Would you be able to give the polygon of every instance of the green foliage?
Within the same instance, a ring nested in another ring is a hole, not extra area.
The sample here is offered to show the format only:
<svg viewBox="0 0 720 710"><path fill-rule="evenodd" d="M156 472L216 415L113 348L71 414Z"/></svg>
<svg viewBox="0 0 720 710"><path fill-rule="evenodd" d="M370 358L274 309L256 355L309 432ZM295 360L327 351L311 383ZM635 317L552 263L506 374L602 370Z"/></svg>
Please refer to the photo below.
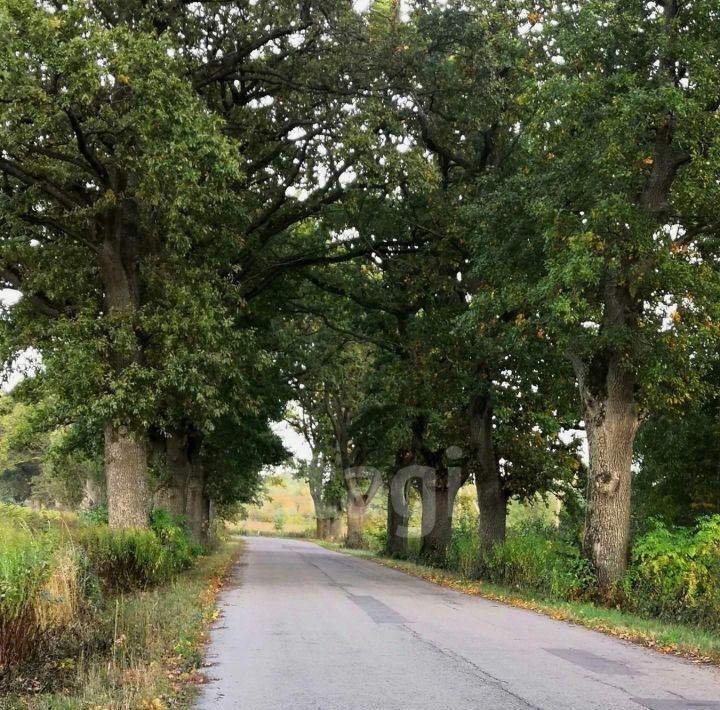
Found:
<svg viewBox="0 0 720 710"><path fill-rule="evenodd" d="M447 553L446 566L450 569L468 577L476 576L478 569L478 551L479 547L478 518L477 512L464 508L455 517L453 521L453 527Z"/></svg>
<svg viewBox="0 0 720 710"><path fill-rule="evenodd" d="M78 514L78 522L80 526L108 525L108 514L107 505L102 504L100 505L93 506L83 511Z"/></svg>
<svg viewBox="0 0 720 710"><path fill-rule="evenodd" d="M77 541L88 557L92 570L96 574L105 590L112 593L129 590L145 588L170 579L174 570L171 557L154 532L146 530L132 529L112 531L104 526L83 528L78 532Z"/></svg>
<svg viewBox="0 0 720 710"><path fill-rule="evenodd" d="M636 542L633 549L631 566L626 577L624 587L628 605L635 611L669 620L696 624L716 631L720 629L720 515L701 519L696 528L669 528L659 523Z"/></svg>
<svg viewBox="0 0 720 710"><path fill-rule="evenodd" d="M285 523L285 513L282 507L278 507L275 511L273 515L273 527L277 533L282 533Z"/></svg>
<svg viewBox="0 0 720 710"><path fill-rule="evenodd" d="M582 557L579 547L558 539L556 528L537 525L509 531L506 541L495 546L483 561L484 574L489 581L548 594L564 600L578 600L586 596L592 584L593 576L588 562Z"/></svg>
<svg viewBox="0 0 720 710"><path fill-rule="evenodd" d="M720 455L720 421L717 398L699 402L679 413L665 411L647 418L640 427L635 453L640 468L633 480L634 503L633 510L635 533L645 533L649 521L656 519L668 525L692 526L701 517L720 513L720 470L717 465ZM713 373L713 379L717 382L717 373Z"/></svg>
<svg viewBox="0 0 720 710"><path fill-rule="evenodd" d="M183 569L187 568L201 552L201 548L191 543L185 529L164 510L160 509L152 513L152 528L148 530L135 529L111 530L104 526L82 527L77 534L77 541L88 557L90 566L106 591L113 593L129 590L147 588L167 581Z"/></svg>
<svg viewBox="0 0 720 710"><path fill-rule="evenodd" d="M196 557L202 554L203 550L201 546L193 543L190 538L185 519L174 517L162 508L155 508L150 515L150 527L155 533L173 560L174 565L177 571L190 566Z"/></svg>

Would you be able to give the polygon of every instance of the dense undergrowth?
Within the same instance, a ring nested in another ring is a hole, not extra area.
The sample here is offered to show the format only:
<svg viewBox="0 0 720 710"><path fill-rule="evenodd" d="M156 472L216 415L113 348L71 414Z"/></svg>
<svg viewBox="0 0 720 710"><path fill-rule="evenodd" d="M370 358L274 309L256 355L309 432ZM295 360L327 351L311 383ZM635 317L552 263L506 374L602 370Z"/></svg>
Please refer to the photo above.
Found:
<svg viewBox="0 0 720 710"><path fill-rule="evenodd" d="M656 522L634 541L627 574L612 600L613 608L668 622L694 625L712 633L720 631L720 515L701 519L694 528L672 528ZM569 602L608 602L596 599L593 572L581 553L579 537L575 530L541 521L526 521L510 528L504 543L497 546L480 561L478 554L477 516L464 512L455 522L446 560L442 567L469 580L480 579L489 583ZM366 537L367 547L381 554L385 535L371 531ZM421 562L418 540L410 540L408 559Z"/></svg>
<svg viewBox="0 0 720 710"><path fill-rule="evenodd" d="M90 695L97 706L138 707L147 679L157 673L146 669L171 654L190 663L180 672L187 673L197 660L193 655L198 626L207 610L198 597L215 565L226 562L227 550L196 562L203 550L191 542L182 523L161 510L153 512L150 530L111 531L95 516L80 517L1 504L0 515L0 707L72 708L86 706Z"/></svg>

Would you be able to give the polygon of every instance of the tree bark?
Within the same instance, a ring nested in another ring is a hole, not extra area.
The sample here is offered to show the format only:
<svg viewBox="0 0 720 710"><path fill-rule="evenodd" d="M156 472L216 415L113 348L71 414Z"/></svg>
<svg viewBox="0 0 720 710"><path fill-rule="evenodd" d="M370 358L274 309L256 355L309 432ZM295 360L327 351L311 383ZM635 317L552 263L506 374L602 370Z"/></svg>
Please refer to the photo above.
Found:
<svg viewBox="0 0 720 710"><path fill-rule="evenodd" d="M108 519L110 528L147 527L150 507L150 498L147 481L147 462L146 443L144 439L132 433L125 427L107 424L105 428L105 468L107 481Z"/></svg>
<svg viewBox="0 0 720 710"><path fill-rule="evenodd" d="M147 479L147 444L145 435L133 434L129 425L107 422L105 426L105 456L109 522L110 528L137 527L147 527L151 502ZM133 200L124 200L106 219L104 240L99 255L99 264L103 283L106 317L121 322L126 319L132 321L140 303L137 222L137 209ZM141 345L136 341L135 347L129 350L124 347L110 352L110 363L116 376L121 376L125 369L141 360Z"/></svg>
<svg viewBox="0 0 720 710"><path fill-rule="evenodd" d="M387 503L387 536L385 548L385 552L388 556L402 558L406 557L408 552L408 546L407 529L409 521L409 499L410 480L400 476L397 471L390 480Z"/></svg>
<svg viewBox="0 0 720 710"><path fill-rule="evenodd" d="M631 471L633 446L640 419L634 398L635 380L632 373L624 369L617 358L611 358L606 366L599 364L606 387L599 394L592 391L590 368L583 365L576 367L581 395L589 449L589 462L586 516L583 549L595 572L601 596L611 597L626 571L630 537Z"/></svg>
<svg viewBox="0 0 720 710"><path fill-rule="evenodd" d="M346 510L347 514L347 528L346 545L351 548L361 548L363 544L363 534L365 513L382 482L380 472L374 469L372 477L367 491L363 493L359 485L358 471L352 468L344 468L344 478L347 494Z"/></svg>
<svg viewBox="0 0 720 710"><path fill-rule="evenodd" d="M335 541L341 538L341 522L340 518L341 510L339 505L335 505L323 503L321 510L316 515L316 535L317 539Z"/></svg>
<svg viewBox="0 0 720 710"><path fill-rule="evenodd" d="M347 530L346 543L347 547L358 549L363 547L363 540L364 520L366 505L362 502L355 502L352 495L348 495L347 504Z"/></svg>
<svg viewBox="0 0 720 710"><path fill-rule="evenodd" d="M163 508L173 516L179 517L186 516L188 483L192 474L192 465L190 459L187 437L176 432L168 434L165 441L167 473L167 478L155 494L155 506Z"/></svg>
<svg viewBox="0 0 720 710"><path fill-rule="evenodd" d="M470 418L471 466L474 472L479 512L479 539L478 562L481 568L484 557L496 545L505 540L508 497L503 485L498 458L495 451L493 437L493 407L491 397L486 394L478 394L473 399L470 409Z"/></svg>
<svg viewBox="0 0 720 710"><path fill-rule="evenodd" d="M187 486L186 511L188 526L192 540L196 543L207 547L211 541L211 501L206 491L205 473L200 455L200 442L189 437L188 444L190 468Z"/></svg>
<svg viewBox="0 0 720 710"><path fill-rule="evenodd" d="M422 480L422 510L421 543L420 556L433 563L442 563L445 559L452 532L452 524L454 503L460 489L467 477L461 475L460 469L449 469L440 461L435 468L434 474L424 476Z"/></svg>

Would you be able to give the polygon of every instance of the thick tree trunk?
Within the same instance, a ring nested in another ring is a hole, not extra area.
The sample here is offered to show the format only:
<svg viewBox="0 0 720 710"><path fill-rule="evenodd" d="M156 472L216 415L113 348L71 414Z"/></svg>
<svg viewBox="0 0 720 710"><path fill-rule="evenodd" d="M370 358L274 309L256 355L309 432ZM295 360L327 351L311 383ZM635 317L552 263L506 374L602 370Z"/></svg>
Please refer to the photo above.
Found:
<svg viewBox="0 0 720 710"><path fill-rule="evenodd" d="M339 540L341 536L341 522L340 517L341 511L339 507L327 504L323 504L321 511L316 518L316 535L318 539L333 541Z"/></svg>
<svg viewBox="0 0 720 710"><path fill-rule="evenodd" d="M408 550L408 542L407 529L409 521L409 495L410 481L396 473L391 479L388 491L387 508L387 536L385 548L385 552L388 556L403 558L407 556Z"/></svg>
<svg viewBox="0 0 720 710"><path fill-rule="evenodd" d="M420 556L427 561L434 563L442 562L445 557L452 530L452 513L447 482L445 476L435 474L436 476L428 476L423 481L422 508L421 541Z"/></svg>
<svg viewBox="0 0 720 710"><path fill-rule="evenodd" d="M492 401L489 395L481 394L474 397L470 409L470 434L472 459L470 464L474 472L479 512L479 538L478 565L482 568L484 556L497 544L505 541L506 531L507 503L508 498L504 488L493 440L493 412Z"/></svg>
<svg viewBox="0 0 720 710"><path fill-rule="evenodd" d="M382 479L379 471L372 469L373 475L367 490L364 494L359 486L358 468L348 468L344 468L344 477L347 494L346 504L347 518L347 528L346 545L351 548L361 548L363 544L364 519L366 510L369 506L382 483ZM367 473L367 469L361 469L363 475Z"/></svg>
<svg viewBox="0 0 720 710"><path fill-rule="evenodd" d="M584 412L589 450L589 462L586 517L583 550L594 569L601 594L611 597L626 571L630 534L631 490L631 471L633 447L639 421L637 408L634 402L634 380L631 374L611 367L607 378L608 386L606 396L602 399L594 398L587 390L583 397Z"/></svg>
<svg viewBox="0 0 720 710"><path fill-rule="evenodd" d="M349 548L353 548L357 549L362 548L363 544L364 519L366 506L363 500L358 502L354 500L352 495L348 495L347 502L347 529L346 544Z"/></svg>
<svg viewBox="0 0 720 710"><path fill-rule="evenodd" d="M193 541L206 547L210 542L211 524L210 516L211 510L211 502L205 491L205 477L203 467L197 452L190 457L191 468L187 486L186 513L189 531Z"/></svg>
<svg viewBox="0 0 720 710"><path fill-rule="evenodd" d="M583 550L594 569L600 593L608 598L613 595L617 584L625 575L630 539L630 500L632 453L640 418L635 401L635 376L625 367L621 354L585 363L577 358L574 362L583 408L590 458L588 477Z"/></svg>
<svg viewBox="0 0 720 710"><path fill-rule="evenodd" d="M188 483L192 474L192 465L190 459L187 437L178 433L170 433L165 440L166 451L167 478L155 494L155 506L163 508L173 516L181 517L186 515Z"/></svg>
<svg viewBox="0 0 720 710"><path fill-rule="evenodd" d="M341 536L341 524L340 517L342 510L341 502L328 497L323 478L323 462L319 454L314 453L309 466L308 479L309 487L315 511L316 523L316 537L321 540L337 541Z"/></svg>
<svg viewBox="0 0 720 710"><path fill-rule="evenodd" d="M332 541L336 541L340 539L341 535L341 521L339 517L329 517L325 518L316 518L316 535L317 539Z"/></svg>
<svg viewBox="0 0 720 710"><path fill-rule="evenodd" d="M150 501L147 479L147 463L146 442L139 436L128 431L125 427L108 424L105 428L105 467L107 482L108 512L109 527L114 528L147 527Z"/></svg>
<svg viewBox="0 0 720 710"><path fill-rule="evenodd" d="M422 480L422 515L420 556L431 562L436 563L444 561L446 556L452 533L452 523L454 503L458 493L467 476L462 476L460 469L451 468L449 471L444 464L439 463L433 474L424 476Z"/></svg>
<svg viewBox="0 0 720 710"><path fill-rule="evenodd" d="M107 422L105 426L105 455L109 524L111 528L136 527L147 527L151 503L149 487L146 479L147 467L147 449L145 437L130 433L130 427ZM106 316L119 322L130 321L130 326L139 306L139 269L136 208L132 200L127 200L117 207L107 219L105 239L99 254L99 263L103 281ZM137 343L129 352L125 346L110 353L110 361L115 375L120 377L125 369L141 360L141 346Z"/></svg>

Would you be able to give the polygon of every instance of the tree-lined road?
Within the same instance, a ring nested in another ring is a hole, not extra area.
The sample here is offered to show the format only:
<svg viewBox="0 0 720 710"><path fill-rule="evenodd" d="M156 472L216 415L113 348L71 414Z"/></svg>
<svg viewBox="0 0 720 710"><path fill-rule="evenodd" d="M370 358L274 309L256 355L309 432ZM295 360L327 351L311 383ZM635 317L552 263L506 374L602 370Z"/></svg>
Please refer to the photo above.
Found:
<svg viewBox="0 0 720 710"><path fill-rule="evenodd" d="M209 683L203 687L197 710L381 710L407 709L570 710L611 709L628 710L684 710L692 708L720 708L720 673L718 669L667 656L530 612L448 590L367 561L328 551L309 542L249 537L232 585L221 598L223 617L212 633L207 659Z"/></svg>

